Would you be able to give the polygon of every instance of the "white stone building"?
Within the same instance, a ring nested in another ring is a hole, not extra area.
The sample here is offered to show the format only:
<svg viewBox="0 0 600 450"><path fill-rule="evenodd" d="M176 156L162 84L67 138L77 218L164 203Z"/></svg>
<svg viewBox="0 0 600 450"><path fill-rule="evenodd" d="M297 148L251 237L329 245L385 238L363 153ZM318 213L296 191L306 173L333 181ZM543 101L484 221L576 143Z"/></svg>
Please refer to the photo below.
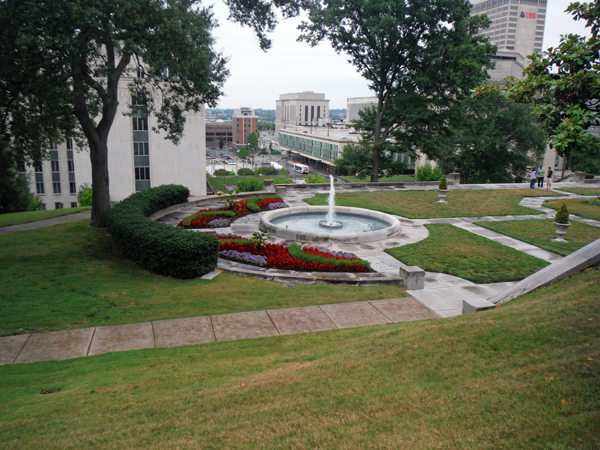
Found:
<svg viewBox="0 0 600 450"><path fill-rule="evenodd" d="M124 76L120 81L118 96L119 106L108 139L109 188L111 201L119 201L138 191L165 184L180 184L189 188L191 195L206 195L206 157L204 108L197 113L188 113L183 137L177 146L151 130L158 125L154 117L146 118L126 116L133 98L129 85L133 79ZM92 185L91 164L88 151L74 148L73 140L69 138L64 142L56 144L50 150L50 159L37 167L27 167L26 171L31 173L31 191L41 197L43 202L42 209L57 209L77 206L77 194L81 185Z"/></svg>
<svg viewBox="0 0 600 450"><path fill-rule="evenodd" d="M281 94L279 100L276 100L276 111L275 132L279 132L282 129L296 129L299 125L308 126L324 126L329 120L329 100L325 99L325 93L315 93L312 91L306 91L299 93Z"/></svg>

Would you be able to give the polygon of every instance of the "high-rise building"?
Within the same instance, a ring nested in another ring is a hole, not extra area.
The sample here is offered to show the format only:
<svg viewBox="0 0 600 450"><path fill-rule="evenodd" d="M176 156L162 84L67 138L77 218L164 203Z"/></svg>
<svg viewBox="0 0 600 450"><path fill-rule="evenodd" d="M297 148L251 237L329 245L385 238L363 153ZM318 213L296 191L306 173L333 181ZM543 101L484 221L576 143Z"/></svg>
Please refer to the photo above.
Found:
<svg viewBox="0 0 600 450"><path fill-rule="evenodd" d="M347 98L347 122L350 123L351 121L359 119L359 115L358 114L360 110L370 107L377 107L378 101L378 97L356 97L352 98Z"/></svg>
<svg viewBox="0 0 600 450"><path fill-rule="evenodd" d="M489 38L490 42L498 47L498 53L491 58L496 64L496 68L489 72L494 81L500 81L509 76L514 76L518 78L522 77L522 69L528 65L529 61L526 57L534 53L542 51L546 14L547 0L474 0L471 11L472 15L487 15L491 21L491 27L481 31L481 34Z"/></svg>
<svg viewBox="0 0 600 450"><path fill-rule="evenodd" d="M296 128L300 125L307 126L315 126L324 125L323 122L328 121L329 113L329 100L325 99L325 93L315 93L312 91L305 91L300 93L282 94L276 102L276 114L275 131L286 128Z"/></svg>
<svg viewBox="0 0 600 450"><path fill-rule="evenodd" d="M254 115L254 111L248 107L242 107L241 109L235 110L232 118L233 138L233 144L246 145L248 142L248 135L253 132L257 133L257 125L258 118Z"/></svg>

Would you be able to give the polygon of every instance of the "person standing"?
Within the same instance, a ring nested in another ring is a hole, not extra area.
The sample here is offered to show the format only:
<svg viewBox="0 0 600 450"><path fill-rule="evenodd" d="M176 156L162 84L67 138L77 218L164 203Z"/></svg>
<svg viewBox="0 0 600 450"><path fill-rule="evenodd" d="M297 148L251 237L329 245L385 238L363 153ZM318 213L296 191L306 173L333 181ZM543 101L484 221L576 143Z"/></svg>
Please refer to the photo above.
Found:
<svg viewBox="0 0 600 450"><path fill-rule="evenodd" d="M547 184L546 189L551 189L551 185L553 173L553 171L551 167L548 167L547 176Z"/></svg>
<svg viewBox="0 0 600 450"><path fill-rule="evenodd" d="M536 170L537 169L533 168L530 174L530 188L533 189L535 188L536 178Z"/></svg>
<svg viewBox="0 0 600 450"><path fill-rule="evenodd" d="M545 170L541 165L537 171L537 178L538 186L539 188L543 188L545 172Z"/></svg>

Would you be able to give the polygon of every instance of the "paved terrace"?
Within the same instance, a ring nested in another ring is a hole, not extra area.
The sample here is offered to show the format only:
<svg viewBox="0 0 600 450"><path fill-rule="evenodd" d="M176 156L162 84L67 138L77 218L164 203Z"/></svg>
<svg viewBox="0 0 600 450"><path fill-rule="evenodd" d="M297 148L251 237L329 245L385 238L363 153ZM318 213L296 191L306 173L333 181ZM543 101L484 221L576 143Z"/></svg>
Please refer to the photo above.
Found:
<svg viewBox="0 0 600 450"><path fill-rule="evenodd" d="M510 288L517 282L478 284L450 275L426 272L424 290L406 291L413 297L239 313L208 316L12 336L0 338L0 364L6 364L81 357L116 351L198 344L212 342L318 331L457 316L461 314L463 300L487 299ZM520 204L544 212L540 215L532 215L412 220L400 217L403 232L399 235L387 240L365 244L326 244L318 247L338 251L349 251L369 261L378 273L372 275L372 282L383 283L386 279L394 282L402 263L384 252L385 248L410 244L426 238L429 234L424 225L430 223L448 223L552 263L561 260L561 256L475 225L476 221L543 219L555 216L555 211L541 206L544 200L554 198L549 190L548 197L524 198ZM223 271L284 282L284 288L293 289L296 283L321 282L335 282L353 285L360 284L355 274L341 274L337 279L319 280L305 273L266 269L220 260L218 270L205 275L204 279L212 279ZM218 229L217 232L230 232L249 237L258 227L261 213L237 220L230 229ZM0 234L87 218L76 214L20 226L0 228ZM326 190L289 189L284 199L290 206L305 205L302 199ZM524 185L455 185L450 190L483 189L523 189ZM173 225L199 208L195 207L181 209L159 220ZM571 215L572 219L600 227L600 222ZM370 185L359 190L366 191L398 190L392 187L380 188ZM436 186L419 186L418 190L435 190ZM349 192L355 190L341 187L336 192ZM569 182L567 187L585 187ZM583 196L561 192L575 198ZM278 242L289 243L276 238Z"/></svg>

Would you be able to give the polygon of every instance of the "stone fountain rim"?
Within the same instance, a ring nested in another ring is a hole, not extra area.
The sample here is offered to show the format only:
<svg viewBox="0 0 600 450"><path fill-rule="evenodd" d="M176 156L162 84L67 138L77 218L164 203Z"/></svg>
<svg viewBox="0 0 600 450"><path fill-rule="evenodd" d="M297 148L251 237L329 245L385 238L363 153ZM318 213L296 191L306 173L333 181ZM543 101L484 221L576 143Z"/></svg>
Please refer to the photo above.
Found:
<svg viewBox="0 0 600 450"><path fill-rule="evenodd" d="M400 232L400 221L391 215L380 212L362 208L337 206L335 208L336 213L345 213L365 216L383 220L391 225L384 229L367 232L357 233L322 233L301 231L288 229L271 223L274 218L282 216L301 213L322 212L326 213L328 210L328 206L308 206L285 208L268 212L261 217L260 222L260 227L267 229L268 232L278 237L288 240L303 242L325 242L348 243L361 243L372 242L386 239L394 236Z"/></svg>

